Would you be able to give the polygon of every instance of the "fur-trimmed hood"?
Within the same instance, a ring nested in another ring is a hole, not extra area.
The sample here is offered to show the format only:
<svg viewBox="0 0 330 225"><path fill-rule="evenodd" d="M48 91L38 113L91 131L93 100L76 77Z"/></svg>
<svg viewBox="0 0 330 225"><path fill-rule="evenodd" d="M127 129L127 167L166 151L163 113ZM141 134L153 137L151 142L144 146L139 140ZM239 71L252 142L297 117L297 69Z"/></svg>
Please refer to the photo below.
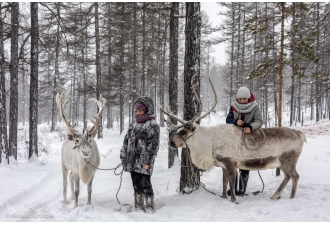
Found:
<svg viewBox="0 0 330 225"><path fill-rule="evenodd" d="M148 110L146 114L144 115L151 115L155 114L154 105L153 101L150 97L144 96L140 96L142 97L138 97L134 104L137 102L141 102L142 103L146 106Z"/></svg>

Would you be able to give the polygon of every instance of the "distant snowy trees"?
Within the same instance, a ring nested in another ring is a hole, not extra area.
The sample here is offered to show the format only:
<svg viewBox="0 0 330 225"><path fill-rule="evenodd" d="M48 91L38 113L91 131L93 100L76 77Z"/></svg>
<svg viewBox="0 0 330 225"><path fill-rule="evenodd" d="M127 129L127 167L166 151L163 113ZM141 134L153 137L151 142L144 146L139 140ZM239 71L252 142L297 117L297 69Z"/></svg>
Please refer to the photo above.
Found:
<svg viewBox="0 0 330 225"><path fill-rule="evenodd" d="M239 3L220 3L226 10L221 12L226 18L222 25L222 29L229 45L227 51L229 59L223 81L229 85L225 92L230 98L234 96L239 86L248 86L254 92L261 107L266 127L275 121L276 126L282 126L282 111L290 111L290 125L302 121L302 113L309 113L311 120L317 121L330 117L329 86L330 65L329 60L329 3L255 3L241 2Z"/></svg>
<svg viewBox="0 0 330 225"><path fill-rule="evenodd" d="M174 114L183 117L191 117L196 111L193 97L188 87L193 70L199 74L195 84L205 108L209 108L210 90L207 80L210 75L217 90L219 102L217 110L227 110L239 86L248 86L255 94L262 111L266 127L275 125L281 126L282 113L287 111L290 118L290 124L301 123L306 115L310 115L310 119L316 121L330 117L330 59L329 55L330 49L330 4L318 2L298 3L234 2L221 3L223 15L225 19L220 27L213 27L206 13L198 11L200 22L192 26L200 26L200 35L186 26L191 18L187 10L195 4L160 2L106 2L75 2L25 3L1 3L0 36L0 149L7 158L12 155L17 159L17 130L22 128L29 117L30 121L29 139L24 140L25 145L30 145L29 157L33 152L38 152L36 130L37 124L48 123L50 131L57 131L59 121L55 100L56 94L65 90L70 95L72 103L67 109L71 122L80 122L79 126L87 127L88 118L96 112L95 105L86 104L88 99L102 94L108 102L99 131L99 138L102 138L102 125L108 128L117 127L122 133L128 124L123 118L129 117L129 123L134 119L133 105L136 98L141 95L147 95L153 98L161 126L164 126L162 113L157 109L170 105ZM227 56L219 56L220 62L211 57L212 46L223 41L227 42ZM178 154L176 148L169 151L169 167L173 164L174 156ZM188 35L194 39L194 46L190 45L184 30L194 33ZM210 33L222 30L222 36L210 37ZM33 17L37 5L39 18Z"/></svg>

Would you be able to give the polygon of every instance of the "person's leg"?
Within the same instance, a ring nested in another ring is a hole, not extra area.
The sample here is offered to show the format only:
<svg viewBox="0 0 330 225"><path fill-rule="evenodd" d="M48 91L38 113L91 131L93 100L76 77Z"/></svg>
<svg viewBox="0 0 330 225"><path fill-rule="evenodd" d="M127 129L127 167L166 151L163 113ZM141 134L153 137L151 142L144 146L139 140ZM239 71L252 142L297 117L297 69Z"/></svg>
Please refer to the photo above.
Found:
<svg viewBox="0 0 330 225"><path fill-rule="evenodd" d="M138 210L143 209L143 203L142 192L143 192L141 184L142 178L141 179L141 174L133 172L131 172L131 176L134 190L134 196L135 208Z"/></svg>
<svg viewBox="0 0 330 225"><path fill-rule="evenodd" d="M142 194L143 190L142 191L141 180L141 174L135 172L131 172L132 183L133 185L134 190L134 194Z"/></svg>
<svg viewBox="0 0 330 225"><path fill-rule="evenodd" d="M149 175L144 175L143 173L142 178L142 186L143 194L145 197L145 212L149 213L153 213L154 209L154 193L152 187L151 180L151 176Z"/></svg>
<svg viewBox="0 0 330 225"><path fill-rule="evenodd" d="M251 170L240 170L239 185L239 195L244 195L246 191L248 181L249 177L249 171Z"/></svg>

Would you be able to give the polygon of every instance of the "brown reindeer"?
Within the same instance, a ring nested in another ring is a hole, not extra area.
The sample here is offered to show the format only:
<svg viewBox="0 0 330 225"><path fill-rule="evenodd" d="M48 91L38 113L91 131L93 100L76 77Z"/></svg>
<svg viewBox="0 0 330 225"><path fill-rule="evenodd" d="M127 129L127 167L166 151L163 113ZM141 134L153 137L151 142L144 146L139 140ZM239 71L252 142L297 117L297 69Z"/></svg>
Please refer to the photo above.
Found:
<svg viewBox="0 0 330 225"><path fill-rule="evenodd" d="M201 106L196 116L191 121L186 121L174 115L170 112L162 110L165 114L181 123L181 125L172 125L170 118L165 120L168 126L170 133L170 142L173 147L189 147L192 162L200 169L208 170L213 166L223 167L223 198L227 197L227 193L228 180L231 191L231 202L237 203L234 189L237 169L254 170L262 170L279 167L284 174L284 178L278 189L270 199L279 199L283 190L291 178L292 186L290 198L294 198L296 192L299 176L296 170L296 165L306 139L305 133L284 127L264 128L245 135L242 132L242 128L231 124L222 124L210 127L201 126L196 123L209 114L215 107L217 103L217 96L211 80L210 81L215 97L215 101L211 109L205 114L201 116L202 108L202 104L198 95L194 92Z"/></svg>
<svg viewBox="0 0 330 225"><path fill-rule="evenodd" d="M94 125L89 131L84 129L82 134L73 127L77 124L71 125L71 122L66 119L64 112L65 107L69 100L66 100L63 104L64 92L61 95L57 93L56 102L59 109L60 115L68 128L68 139L64 141L61 152L62 162L63 184L63 203L68 204L66 197L67 189L67 180L68 172L71 171L70 175L71 193L71 197L74 201L74 208L78 207L79 186L80 180L87 185L88 193L87 205L91 204L92 183L96 169L100 164L100 160L98 148L94 138L97 133L101 115L106 105L106 101L100 94L100 100L90 99L89 100L97 103L99 111L94 117L94 120L91 120ZM90 166L87 162L91 163L94 167Z"/></svg>

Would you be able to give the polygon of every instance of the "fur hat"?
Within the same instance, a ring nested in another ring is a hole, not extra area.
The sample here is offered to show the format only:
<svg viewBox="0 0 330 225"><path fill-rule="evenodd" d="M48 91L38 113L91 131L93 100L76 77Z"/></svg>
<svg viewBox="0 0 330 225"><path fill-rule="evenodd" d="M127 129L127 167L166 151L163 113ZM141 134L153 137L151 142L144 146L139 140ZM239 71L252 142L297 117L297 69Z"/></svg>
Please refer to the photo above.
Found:
<svg viewBox="0 0 330 225"><path fill-rule="evenodd" d="M145 111L143 112L147 112L147 107L141 102L137 101L134 106L135 111L140 110Z"/></svg>
<svg viewBox="0 0 330 225"><path fill-rule="evenodd" d="M244 87L240 87L237 92L237 96L235 97L240 98L250 98L250 90L248 88Z"/></svg>

